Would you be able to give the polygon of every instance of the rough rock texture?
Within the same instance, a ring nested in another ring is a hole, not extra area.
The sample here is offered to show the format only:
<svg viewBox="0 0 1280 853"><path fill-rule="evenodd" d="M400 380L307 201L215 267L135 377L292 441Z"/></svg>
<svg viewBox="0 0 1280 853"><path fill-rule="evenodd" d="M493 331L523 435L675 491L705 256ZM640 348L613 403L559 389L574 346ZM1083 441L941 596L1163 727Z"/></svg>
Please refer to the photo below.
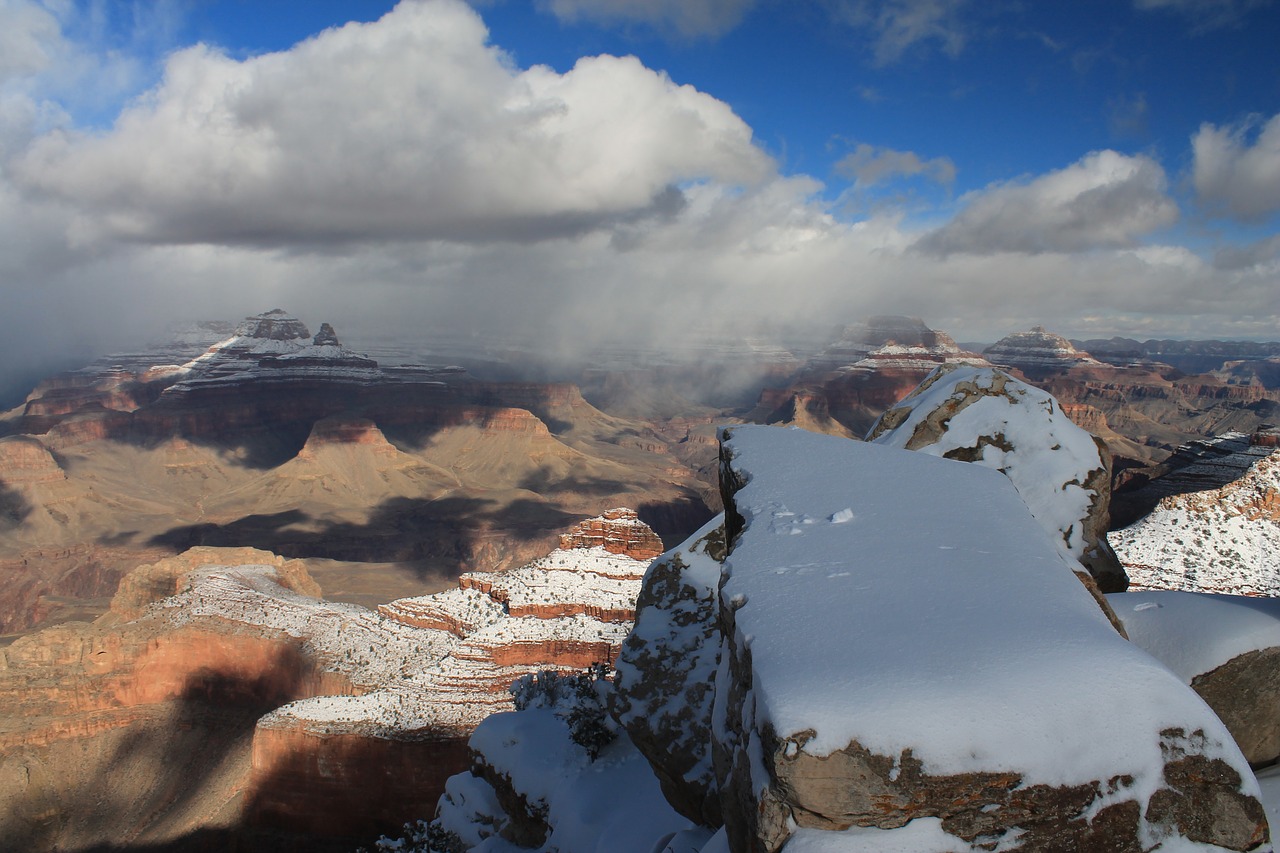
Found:
<svg viewBox="0 0 1280 853"><path fill-rule="evenodd" d="M1107 541L1112 460L1103 443L1071 422L1053 397L998 370L979 368L940 368L893 408L886 412L868 434L867 441L983 465L1008 475L1034 515L1087 570L1103 593L1124 591L1129 582Z"/></svg>
<svg viewBox="0 0 1280 853"><path fill-rule="evenodd" d="M655 771L667 800L677 811L702 826L721 826L720 800L710 753L710 725L715 673L719 663L718 590L724 547L723 519L718 517L692 536L689 544L656 560L647 571L637 603L636 623L619 654L611 712Z"/></svg>
<svg viewBox="0 0 1280 853"><path fill-rule="evenodd" d="M1168 591L1144 591L1109 595L1108 599L1123 622L1133 642L1168 666L1206 701L1231 732L1248 761L1257 768L1280 760L1280 641L1280 599Z"/></svg>
<svg viewBox="0 0 1280 853"><path fill-rule="evenodd" d="M266 551L250 548L218 548L202 546L190 549L178 555L140 566L123 578L111 602L111 612L115 618L127 621L141 617L148 606L178 593L188 586L188 576L198 568L213 565L257 565L273 567L276 580L283 588L317 599L321 593L319 585L311 578L301 561L289 560Z"/></svg>
<svg viewBox="0 0 1280 853"><path fill-rule="evenodd" d="M95 624L50 628L13 643L0 660L0 747L18 758L0 760L0 798L12 794L18 805L0 830L4 838L84 846L129 838L165 842L192 832L279 833L324 839L320 846L370 837L430 813L449 776L467 766L466 736L488 713L513 707L506 688L520 675L548 669L574 671L614 658L628 629L646 562L596 546L555 551L535 564L506 572L472 573L479 583L436 596L394 602L377 614L354 605L323 602L301 563L259 550L200 548L138 568L123 581L108 613ZM68 769L69 756L95 745L149 738L187 757L204 737L227 751L188 761L191 779L152 767L165 760L164 749L131 752L128 762L108 750L99 761ZM118 783L132 800L114 818L73 805L57 806L62 819L49 824L49 803L75 800L75 788L114 765L128 768L130 779ZM657 537L627 510L582 522L569 541L602 540L627 550ZM64 768L29 784L30 768ZM337 424L333 430L367 436L360 424ZM557 612L533 616L537 600L544 600ZM529 612L514 615L504 600Z"/></svg>
<svg viewBox="0 0 1280 853"><path fill-rule="evenodd" d="M1248 443L1247 437L1236 433L1199 447L1205 452L1195 461L1152 483L1145 491L1162 496L1151 513L1130 526L1110 533L1108 537L1136 588L1181 590L1248 595L1280 596L1280 449Z"/></svg>
<svg viewBox="0 0 1280 853"><path fill-rule="evenodd" d="M1241 750L1252 765L1261 767L1280 761L1280 688L1280 645L1241 654L1215 669L1194 677L1190 686L1206 701L1232 733Z"/></svg>
<svg viewBox="0 0 1280 853"><path fill-rule="evenodd" d="M1007 481L980 468L802 432L747 426L726 431L721 459L728 542L718 615L723 638L712 727L713 751L730 850L777 852L797 829L837 831L852 827L877 828L887 843L918 820L936 820L951 850L1143 850L1179 838L1232 850L1257 850L1269 836L1256 782L1226 729L1173 674L1117 635L1071 575L1071 561L1040 529ZM883 520L923 514L931 519L905 539Z"/></svg>
<svg viewBox="0 0 1280 853"><path fill-rule="evenodd" d="M625 555L636 560L649 561L661 554L664 550L660 538L646 525L640 521L635 511L628 508L618 508L607 511L597 518L588 520L561 537L559 548L564 550L599 547L610 553Z"/></svg>

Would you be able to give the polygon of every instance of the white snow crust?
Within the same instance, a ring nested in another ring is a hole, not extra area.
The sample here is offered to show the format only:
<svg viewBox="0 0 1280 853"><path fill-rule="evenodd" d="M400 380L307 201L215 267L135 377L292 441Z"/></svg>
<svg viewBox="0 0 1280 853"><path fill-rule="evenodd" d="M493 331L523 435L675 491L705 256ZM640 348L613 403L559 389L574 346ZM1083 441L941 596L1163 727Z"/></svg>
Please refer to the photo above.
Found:
<svg viewBox="0 0 1280 853"><path fill-rule="evenodd" d="M956 450L979 447L979 438L998 438L1013 448L1007 451L991 443L982 447L982 457L972 463L1000 471L1010 479L1035 518L1067 546L1073 556L1081 559L1087 546L1082 535L1082 521L1088 517L1094 494L1081 486L1089 473L1103 465L1094 437L1071 421L1051 394L1007 376L1003 392L984 397L954 414L937 444L913 448L918 452L941 456ZM890 447L905 448L916 429L933 411L971 394L956 387L967 383L982 389L994 389L998 372L990 368L961 367L932 373L917 390L895 406L893 410L909 409L910 414L899 426L878 436L873 442Z"/></svg>
<svg viewBox="0 0 1280 853"><path fill-rule="evenodd" d="M530 709L522 712L497 714L486 719L473 733L469 745L510 778L512 787L534 804L547 807L546 820L552 831L539 851L572 851L576 853L652 853L657 842L666 836L695 828L667 804L649 765L623 733L591 763L583 749L572 742L565 724L550 709ZM510 849L495 835L474 848L475 853L505 853ZM441 819L447 826L453 822L442 800Z"/></svg>
<svg viewBox="0 0 1280 853"><path fill-rule="evenodd" d="M738 609L732 647L750 649L753 687L746 701L756 715L755 730L769 723L781 739L815 732L803 748L810 755L823 756L856 741L877 754L896 755L909 748L931 774L1008 770L1040 784L1068 785L1134 773L1133 789L1116 796L1144 800L1161 785L1159 732L1170 727L1204 728L1207 756L1224 758L1251 783L1253 778L1228 733L1198 697L1161 664L1117 634L1072 570L1074 566L1031 515L1008 479L987 468L848 440L770 427L734 427L725 441L735 471L749 479L733 501L748 523L725 563L721 599ZM716 693L728 692L724 651ZM840 525L826 521L847 508L853 519ZM718 709L716 737L724 737L722 709Z"/></svg>
<svg viewBox="0 0 1280 853"><path fill-rule="evenodd" d="M1261 458L1254 452L1239 455L1251 464L1242 476L1219 488L1164 497L1150 514L1129 527L1108 534L1108 539L1131 579L1131 589L1171 589L1280 597L1280 520L1280 451L1273 451ZM1214 459L1212 465L1222 468L1227 462Z"/></svg>
<svg viewBox="0 0 1280 853"><path fill-rule="evenodd" d="M1187 683L1197 676L1211 671L1242 654L1280 645L1280 599L1171 591L1144 591L1108 594L1107 599L1128 633L1130 640L1167 666Z"/></svg>

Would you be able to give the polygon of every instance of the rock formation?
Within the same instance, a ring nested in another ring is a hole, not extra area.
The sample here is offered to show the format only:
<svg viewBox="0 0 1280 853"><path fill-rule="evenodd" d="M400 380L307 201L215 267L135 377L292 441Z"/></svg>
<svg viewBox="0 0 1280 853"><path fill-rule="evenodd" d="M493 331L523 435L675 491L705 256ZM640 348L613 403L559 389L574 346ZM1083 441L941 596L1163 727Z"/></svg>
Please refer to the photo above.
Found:
<svg viewBox="0 0 1280 853"><path fill-rule="evenodd" d="M949 843L977 849L1011 834L1025 849L1137 846L1144 838L1177 836L1241 851L1266 841L1266 824L1249 768L1225 729L1167 671L1119 637L1088 593L1071 579L1071 565L1032 519L1007 480L992 481L983 469L807 434L740 428L725 437L723 464L729 550L721 586L722 663L717 679L713 747L728 838L734 850L775 851L797 830L839 831L859 826L891 833L925 818ZM1069 756L1040 752L1076 725L1107 717L1101 728L1086 723ZM904 540L878 518L929 518ZM1112 713L1139 690L1153 712ZM840 656L813 659L814 647L840 649ZM1079 667L1082 644L1090 647L1088 668ZM906 614L928 612L926 625ZM1015 708L1014 695L1036 706Z"/></svg>
<svg viewBox="0 0 1280 853"><path fill-rule="evenodd" d="M863 434L883 411L893 405L940 364L987 365L981 356L961 350L947 333L931 329L918 318L876 315L862 324L841 329L839 339L810 359L801 375L786 388L766 389L748 419L754 422L796 424L834 434Z"/></svg>
<svg viewBox="0 0 1280 853"><path fill-rule="evenodd" d="M1029 376L1050 372L1057 372L1081 365L1096 365L1101 364L1086 352L1079 351L1066 338L1049 332L1042 326L1035 326L1028 332L1017 333L1007 336L983 351L983 356L992 363L1000 367L1017 369Z"/></svg>
<svg viewBox="0 0 1280 853"><path fill-rule="evenodd" d="M1256 780L1230 733L1178 677L1115 631L1098 602L1072 578L1075 562L1032 516L1009 480L979 466L794 430L738 426L724 431L721 474L726 510L722 540L711 526L653 564L646 578L636 625L620 659L611 705L622 732L594 755L575 738L568 719L540 708L489 717L472 738L473 768L449 781L433 829L461 849L700 851L1025 850L1268 849L1268 828ZM715 773L707 773L706 741Z"/></svg>
<svg viewBox="0 0 1280 853"><path fill-rule="evenodd" d="M1112 462L1104 444L1071 422L1053 397L998 370L987 368L940 368L881 418L867 435L867 441L988 466L1008 476L1033 514L1089 573L1103 592L1122 592L1129 583L1107 541Z"/></svg>
<svg viewBox="0 0 1280 853"><path fill-rule="evenodd" d="M634 603L647 561L629 555L654 554L657 538L629 509L614 509L565 533L566 547L520 569L464 575L453 592L394 602L375 611L313 598L320 591L301 563L251 549L200 548L137 569L122 581L109 613L93 624L50 628L19 640L3 653L0 681L11 704L0 708L0 744L13 759L0 766L0 795L20 805L0 825L4 838L67 846L119 841L116 831L150 843L217 828L240 838L280 832L326 839L325 844L354 841L430 811L448 778L467 762L466 736L487 714L512 708L508 687L520 675L551 669L571 672L615 657L634 617ZM131 760L130 807L112 821L73 805L77 785L89 785L113 758L79 768L63 766L75 750L150 736L161 746L175 737L167 727L175 716L206 738L230 738L216 767L197 761L189 780L150 784L146 762L163 760L148 751ZM21 767L62 767L61 774L30 785L20 781ZM64 802L58 822L43 818L51 801ZM229 733L219 730L220 714L237 715Z"/></svg>
<svg viewBox="0 0 1280 853"><path fill-rule="evenodd" d="M1163 591L1112 594L1108 598L1134 643L1168 666L1206 701L1230 731L1246 758L1255 767L1264 767L1280 760L1280 611L1280 599Z"/></svg>
<svg viewBox="0 0 1280 853"><path fill-rule="evenodd" d="M1151 499L1159 498L1154 510L1133 525L1111 532L1108 536L1136 589L1163 589L1268 596L1280 596L1280 450L1267 445L1267 433L1263 433L1259 444L1251 444L1249 435L1231 434L1186 448L1179 454L1181 465L1142 490Z"/></svg>
<svg viewBox="0 0 1280 853"><path fill-rule="evenodd" d="M336 561L351 599L371 604L421 592L424 574L441 590L469 566L516 567L554 548L565 527L610 506L633 504L672 543L686 536L717 511L712 419L630 420L596 410L570 383L479 381L457 367L380 363L345 348L329 323L314 336L302 321L278 310L247 319L234 329L202 327L151 354L133 353L42 383L0 428L0 485L0 632L22 631L58 620L99 616L121 576L133 567L194 546L252 546L295 558Z"/></svg>
<svg viewBox="0 0 1280 853"><path fill-rule="evenodd" d="M667 800L676 811L698 824L715 828L722 824L720 801L711 759L711 711L720 647L717 625L721 560L724 556L723 517L718 517L692 536L689 543L655 561L648 570L638 599L635 626L627 637L617 662L616 686L611 711L634 745L648 760Z"/></svg>

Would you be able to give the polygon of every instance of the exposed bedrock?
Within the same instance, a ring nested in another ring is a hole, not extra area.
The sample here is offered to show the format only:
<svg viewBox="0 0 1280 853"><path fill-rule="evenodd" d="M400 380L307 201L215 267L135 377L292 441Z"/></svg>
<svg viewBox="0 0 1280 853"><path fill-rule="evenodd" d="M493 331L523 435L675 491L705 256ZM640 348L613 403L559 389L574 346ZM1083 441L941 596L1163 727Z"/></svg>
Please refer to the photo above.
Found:
<svg viewBox="0 0 1280 853"><path fill-rule="evenodd" d="M1078 559L1103 593L1124 591L1129 581L1107 541L1111 487L1111 457L1104 443L1073 423L1053 396L993 368L943 367L931 374L921 385L883 415L867 435L867 441L974 463L997 470L1009 477L1034 517Z"/></svg>
<svg viewBox="0 0 1280 853"><path fill-rule="evenodd" d="M1264 845L1269 835L1256 781L1227 729L1176 676L1115 632L1097 602L1075 579L1072 562L1031 514L1009 480L983 468L873 445L762 426L726 429L722 458L730 550L724 562L718 617L722 646L711 725L713 757L731 850L775 853L796 833L862 828L883 833L933 831L946 849L1075 850L1146 850L1159 840L1179 838L1241 852ZM906 535L884 519L929 518Z"/></svg>

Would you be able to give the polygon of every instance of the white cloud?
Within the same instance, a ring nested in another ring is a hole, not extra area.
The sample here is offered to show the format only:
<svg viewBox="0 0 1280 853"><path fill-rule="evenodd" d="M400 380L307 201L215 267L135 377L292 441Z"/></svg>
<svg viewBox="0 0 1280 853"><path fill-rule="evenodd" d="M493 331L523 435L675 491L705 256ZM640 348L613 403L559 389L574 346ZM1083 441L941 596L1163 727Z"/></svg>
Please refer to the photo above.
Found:
<svg viewBox="0 0 1280 853"><path fill-rule="evenodd" d="M31 75L44 70L52 63L55 52L61 40L61 27L56 16L42 4L28 0L0 0L0 84L15 77Z"/></svg>
<svg viewBox="0 0 1280 853"><path fill-rule="evenodd" d="M894 150L890 148L859 144L852 152L839 160L834 167L837 173L855 179L860 186L867 187L900 176L908 177L918 175L923 175L941 184L950 185L955 181L956 167L949 157L939 157L925 160L914 152Z"/></svg>
<svg viewBox="0 0 1280 853"><path fill-rule="evenodd" d="M607 340L674 348L715 334L740 334L763 317L830 325L875 313L912 313L967 339L993 339L1040 321L1062 332L1110 334L1141 328L1157 335L1275 335L1275 262L1262 245L1257 263L1208 265L1182 247L1133 245L1176 215L1161 167L1150 158L1098 152L1065 169L971 194L949 224L923 235L883 208L857 224L832 216L813 178L780 175L729 106L628 59L590 57L562 75L546 68L519 69L488 38L476 13L454 1L404 4L383 21L332 30L287 51L239 62L200 46L173 54L161 84L123 112L111 131L36 134L44 102L18 96L0 103L0 370L79 345L112 346L155 331L162 318L177 314L234 318L278 306L348 329L459 330L497 336L522 334L548 348L582 349ZM911 173L946 180L951 161L870 147L846 166L863 182Z"/></svg>
<svg viewBox="0 0 1280 853"><path fill-rule="evenodd" d="M605 25L643 24L687 38L719 36L736 27L748 10L755 4L755 0L539 0L539 6L549 11L563 21L572 23L584 20Z"/></svg>
<svg viewBox="0 0 1280 853"><path fill-rule="evenodd" d="M1256 220L1280 210L1280 113L1258 128L1259 120L1255 118L1232 126L1219 127L1208 123L1203 124L1193 138L1193 182L1201 201L1212 207L1218 207L1243 220ZM1256 135L1250 143L1250 137L1256 129Z"/></svg>
<svg viewBox="0 0 1280 853"><path fill-rule="evenodd" d="M965 45L969 34L961 14L969 0L828 0L836 20L871 32L873 63L882 66L898 61L914 46L924 43L936 43L947 55L958 55Z"/></svg>
<svg viewBox="0 0 1280 853"><path fill-rule="evenodd" d="M487 44L487 31L475 11L455 0L403 3L379 21L327 31L286 51L238 62L202 45L178 52L169 59L162 84L122 113L110 134L54 133L37 141L14 168L27 187L77 204L81 239L106 235L153 242L282 245L320 241L407 239L539 239L650 215L667 215L680 200L673 185L702 179L747 184L770 177L774 163L752 143L750 128L722 102L646 68L636 58L587 57L563 75L541 66L518 72L504 53Z"/></svg>
<svg viewBox="0 0 1280 853"><path fill-rule="evenodd" d="M1069 252L1134 245L1136 238L1173 223L1178 217L1177 205L1166 195L1166 176L1159 164L1146 156L1126 156L1110 150L1092 153L1070 166L1023 183L998 184L966 197L967 204L952 221L922 238L918 245L922 251L944 255L954 253L988 254L1002 252Z"/></svg>

